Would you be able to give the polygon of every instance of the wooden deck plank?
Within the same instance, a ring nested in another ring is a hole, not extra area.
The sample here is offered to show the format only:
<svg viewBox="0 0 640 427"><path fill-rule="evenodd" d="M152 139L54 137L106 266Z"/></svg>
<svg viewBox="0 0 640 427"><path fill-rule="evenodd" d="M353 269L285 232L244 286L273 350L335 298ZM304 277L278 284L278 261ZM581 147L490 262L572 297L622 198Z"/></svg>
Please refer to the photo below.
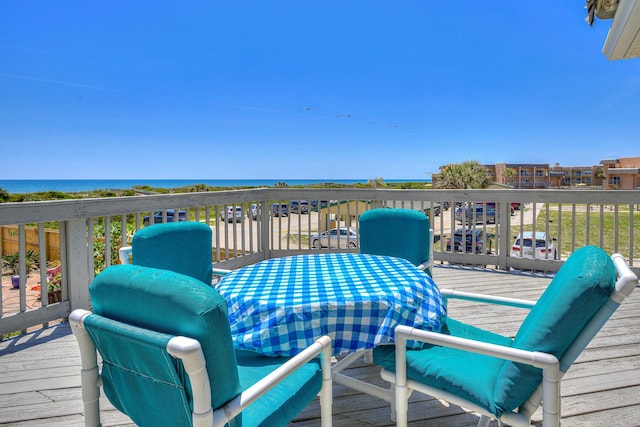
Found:
<svg viewBox="0 0 640 427"><path fill-rule="evenodd" d="M67 323L0 343L0 426L82 426L83 422L80 388L80 362L79 351ZM565 376L562 388L563 426L637 425L640 418L640 293L636 291L619 309ZM491 294L536 299L551 281L551 277L436 266L434 278L441 287ZM394 425L389 416L389 405L385 402L336 384L334 390L334 427L385 427ZM460 407L446 405L428 396L415 392L409 401L410 426L471 426L477 423L477 416ZM452 317L505 334L514 334L527 311L513 308L501 309L480 308L475 303L455 301L448 306ZM346 374L383 386L378 367L358 363L347 370ZM103 426L132 426L130 420L116 410L103 398L101 402ZM292 427L319 427L319 406L316 399L291 423Z"/></svg>

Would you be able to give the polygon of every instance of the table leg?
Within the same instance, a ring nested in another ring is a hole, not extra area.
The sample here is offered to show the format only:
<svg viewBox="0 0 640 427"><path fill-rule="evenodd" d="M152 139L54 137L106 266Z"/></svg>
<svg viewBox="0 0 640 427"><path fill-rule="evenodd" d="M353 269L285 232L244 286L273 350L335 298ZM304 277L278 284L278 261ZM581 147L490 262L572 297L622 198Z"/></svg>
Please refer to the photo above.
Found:
<svg viewBox="0 0 640 427"><path fill-rule="evenodd" d="M357 352L351 353L333 365L332 368L333 382L339 384L343 385L352 389L381 399L392 404L393 394L391 390L380 387L345 375L340 372L346 369L361 357L364 357L366 363L373 363L372 362L372 350L358 350ZM369 357L371 361L367 362L367 357Z"/></svg>

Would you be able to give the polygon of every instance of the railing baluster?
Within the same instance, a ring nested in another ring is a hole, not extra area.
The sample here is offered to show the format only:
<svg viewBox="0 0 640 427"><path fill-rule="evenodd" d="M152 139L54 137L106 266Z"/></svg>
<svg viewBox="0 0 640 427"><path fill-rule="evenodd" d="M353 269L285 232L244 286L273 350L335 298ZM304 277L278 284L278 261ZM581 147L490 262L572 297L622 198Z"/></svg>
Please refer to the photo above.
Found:
<svg viewBox="0 0 640 427"><path fill-rule="evenodd" d="M614 247L613 251L618 253L619 249L619 205L615 203L614 208Z"/></svg>
<svg viewBox="0 0 640 427"><path fill-rule="evenodd" d="M630 266L633 267L634 265L633 261L634 259L634 238L635 240L634 231L635 231L634 224L634 205L629 203L629 255L628 257Z"/></svg>

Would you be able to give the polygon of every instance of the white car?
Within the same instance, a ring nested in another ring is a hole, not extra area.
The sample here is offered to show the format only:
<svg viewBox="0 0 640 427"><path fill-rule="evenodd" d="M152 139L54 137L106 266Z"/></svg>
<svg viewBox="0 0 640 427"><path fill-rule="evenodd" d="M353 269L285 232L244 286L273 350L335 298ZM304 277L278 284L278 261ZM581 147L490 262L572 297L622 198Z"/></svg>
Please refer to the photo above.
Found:
<svg viewBox="0 0 640 427"><path fill-rule="evenodd" d="M555 244L555 238L550 238L543 232L535 232L535 240L532 232L523 232L523 234L516 237L511 249L511 257L521 257L531 259L548 259L553 260L557 258L557 254Z"/></svg>
<svg viewBox="0 0 640 427"><path fill-rule="evenodd" d="M220 217L222 221L234 222L234 221L238 222L242 222L244 218L241 206L228 206L220 211Z"/></svg>
<svg viewBox="0 0 640 427"><path fill-rule="evenodd" d="M254 203L255 204L251 204L249 208L247 210L247 216L253 220L257 220L260 212L259 211L258 205Z"/></svg>
<svg viewBox="0 0 640 427"><path fill-rule="evenodd" d="M321 247L342 248L357 248L357 238L358 238L356 229L352 227L347 228L341 227L343 228L334 228L324 232L315 234L311 236L311 246L316 249L320 249Z"/></svg>

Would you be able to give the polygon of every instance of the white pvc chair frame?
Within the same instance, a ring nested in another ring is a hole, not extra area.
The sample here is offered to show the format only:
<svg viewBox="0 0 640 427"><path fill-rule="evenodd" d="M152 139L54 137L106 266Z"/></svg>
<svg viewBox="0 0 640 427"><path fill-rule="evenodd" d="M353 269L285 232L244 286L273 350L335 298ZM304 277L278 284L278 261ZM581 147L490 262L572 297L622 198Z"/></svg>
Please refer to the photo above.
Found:
<svg viewBox="0 0 640 427"><path fill-rule="evenodd" d="M593 317L565 354L561 371L560 361L551 354L521 350L428 331L420 330L402 325L395 328L396 373L382 369L381 375L383 379L395 385L395 409L392 405L392 414L396 419L396 426L407 426L408 408L408 400L412 389L472 410L482 415L477 426L487 426L495 416L480 406L447 392L407 378L406 359L406 340L416 340L437 345L478 353L535 366L543 370L543 380L541 385L520 408L518 412L507 412L500 419L513 426L530 426L530 418L543 401L543 427L560 426L561 411L560 380L570 365L602 327L619 305L638 286L638 278L630 269L622 255L616 253L611 256L618 276L610 301ZM442 294L447 298L454 298L524 308L532 308L535 301L462 292L442 289Z"/></svg>
<svg viewBox="0 0 640 427"><path fill-rule="evenodd" d="M422 263L417 267L423 270L428 270L430 276L433 277L434 261L434 247L433 249L434 241L434 230L430 228L429 233L430 239L429 254L429 258Z"/></svg>
<svg viewBox="0 0 640 427"><path fill-rule="evenodd" d="M182 361L191 383L194 409L192 414L194 427L222 427L232 420L251 404L295 371L322 353L322 387L319 395L322 427L332 427L332 385L331 366L332 346L330 337L326 336L321 337L308 347L220 408L214 411L211 406L211 389L206 370L206 363L199 341L181 336L176 336L167 343L167 352ZM79 309L71 313L69 320L74 334L80 346L82 367L81 375L82 395L85 413L85 426L100 426L100 411L99 406L100 388L102 384L101 376L98 370L96 349L84 326L84 320L91 312Z"/></svg>

